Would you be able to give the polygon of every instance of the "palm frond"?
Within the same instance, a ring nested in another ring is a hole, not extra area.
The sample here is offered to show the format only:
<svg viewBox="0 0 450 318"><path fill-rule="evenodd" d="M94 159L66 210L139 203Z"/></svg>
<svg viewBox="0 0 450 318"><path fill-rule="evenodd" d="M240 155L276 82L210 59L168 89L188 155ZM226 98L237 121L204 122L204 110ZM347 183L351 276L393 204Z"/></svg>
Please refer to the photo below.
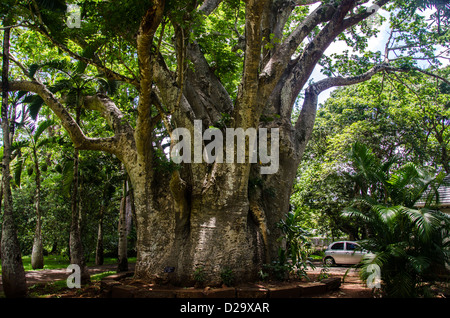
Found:
<svg viewBox="0 0 450 318"><path fill-rule="evenodd" d="M50 120L45 120L39 123L39 124L34 132L33 137L36 144L44 131L50 127L55 124L54 120L48 119Z"/></svg>
<svg viewBox="0 0 450 318"><path fill-rule="evenodd" d="M27 140L17 140L19 141L14 141L11 145L12 152L13 151L26 147L28 147L30 146L30 142Z"/></svg>
<svg viewBox="0 0 450 318"><path fill-rule="evenodd" d="M23 103L28 104L28 110L30 117L35 121L41 108L44 103L44 100L38 95L29 95L24 98Z"/></svg>
<svg viewBox="0 0 450 318"><path fill-rule="evenodd" d="M422 255L415 256L409 255L407 257L409 264L413 269L413 270L419 274L420 274L427 270L430 266L432 262L432 261L429 257Z"/></svg>
<svg viewBox="0 0 450 318"><path fill-rule="evenodd" d="M419 236L418 239L425 242L430 240L431 237L436 228L436 227L440 225L440 219L435 216L433 210L425 209L427 208L419 209L405 208L401 210L409 219L413 224Z"/></svg>
<svg viewBox="0 0 450 318"><path fill-rule="evenodd" d="M73 68L73 65L66 60L62 59L54 59L56 60L52 60L41 63L35 63L28 66L28 72L31 77L34 77L39 70L44 69L51 69L66 73L67 74L71 72Z"/></svg>
<svg viewBox="0 0 450 318"><path fill-rule="evenodd" d="M17 161L15 163L13 167L13 178L14 182L17 187L20 187L21 183L21 176L23 169L25 158L26 157L19 157Z"/></svg>
<svg viewBox="0 0 450 318"><path fill-rule="evenodd" d="M67 160L64 165L62 169L62 192L67 195L70 195L70 191L74 176L73 170L74 168L74 164L72 160Z"/></svg>
<svg viewBox="0 0 450 318"><path fill-rule="evenodd" d="M367 222L371 221L370 220L370 216L367 215L356 209L351 207L347 207L342 211L341 216L345 218L353 218L357 219Z"/></svg>

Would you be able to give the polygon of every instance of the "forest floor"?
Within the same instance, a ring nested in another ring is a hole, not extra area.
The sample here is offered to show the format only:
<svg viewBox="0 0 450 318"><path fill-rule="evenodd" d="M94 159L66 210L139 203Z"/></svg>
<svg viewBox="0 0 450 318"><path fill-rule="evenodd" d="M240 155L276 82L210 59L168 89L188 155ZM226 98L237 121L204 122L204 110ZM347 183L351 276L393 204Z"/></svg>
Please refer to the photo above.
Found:
<svg viewBox="0 0 450 318"><path fill-rule="evenodd" d="M26 272L27 283L29 287L30 297L61 298L97 298L101 296L100 279L105 276L114 274L118 265L111 264L87 267L91 276L91 283L79 289L71 289L67 288L66 281L68 273L66 268L29 271ZM358 274L354 269L350 269L346 267L332 267L327 269L327 275L330 277L338 277L343 278L340 289L313 296L313 298L373 298L372 290L366 287L359 279ZM322 266L316 266L316 269L308 269L308 276L314 279L322 272ZM3 293L1 279L0 275L0 298ZM130 262L129 267L130 271L134 270L134 264Z"/></svg>
<svg viewBox="0 0 450 318"><path fill-rule="evenodd" d="M42 286L48 284L65 282L70 274L66 268L60 268L56 269L30 270L25 271L26 281L29 288L34 289L38 289ZM88 269L90 275L95 277L100 274L105 273L115 272L117 268L117 264L104 264L106 265L94 266L89 266ZM2 278L0 274L0 297L2 296L3 292ZM134 271L134 264L129 264L129 269Z"/></svg>

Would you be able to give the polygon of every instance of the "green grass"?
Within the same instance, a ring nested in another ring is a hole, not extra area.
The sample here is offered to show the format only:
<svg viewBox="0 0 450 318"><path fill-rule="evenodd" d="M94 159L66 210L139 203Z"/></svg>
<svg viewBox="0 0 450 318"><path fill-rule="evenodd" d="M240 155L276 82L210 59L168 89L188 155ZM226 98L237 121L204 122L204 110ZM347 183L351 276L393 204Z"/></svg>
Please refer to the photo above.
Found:
<svg viewBox="0 0 450 318"><path fill-rule="evenodd" d="M321 261L323 258L323 256L313 254L309 256L312 260L319 261Z"/></svg>
<svg viewBox="0 0 450 318"><path fill-rule="evenodd" d="M108 271L103 273L95 274L90 276L91 282L99 281L103 278L107 276L108 276L118 273L115 271Z"/></svg>
<svg viewBox="0 0 450 318"><path fill-rule="evenodd" d="M64 257L60 255L50 255L44 257L44 268L42 269L58 269L67 267L70 263L67 257ZM29 271L33 270L32 266L31 265L31 256L22 256L22 261L25 271Z"/></svg>

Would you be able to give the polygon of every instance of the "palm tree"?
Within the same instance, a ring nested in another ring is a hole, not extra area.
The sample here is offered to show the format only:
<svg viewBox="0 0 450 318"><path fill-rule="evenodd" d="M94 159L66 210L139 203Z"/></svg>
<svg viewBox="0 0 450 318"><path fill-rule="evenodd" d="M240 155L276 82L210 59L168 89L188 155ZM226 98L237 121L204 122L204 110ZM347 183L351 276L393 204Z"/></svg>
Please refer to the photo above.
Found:
<svg viewBox="0 0 450 318"><path fill-rule="evenodd" d="M370 234L366 240L361 241L361 245L366 249L372 252L363 260L361 274L363 279L367 279L371 272L367 269L376 264L381 269L382 289L386 296L393 297L412 297L425 294L427 288L437 278L436 274L441 270L450 259L450 241L447 239L450 231L450 220L449 216L433 208L433 204L436 200L437 189L442 182L444 177L443 173L436 175L430 170L418 167L411 163L406 164L389 175L389 169L374 160L368 160L367 154L371 152L362 146L359 153L364 155L359 157L355 154L357 174L360 184L364 181L371 190L370 193L361 192L350 207L346 208L342 214L345 217L358 220L364 224ZM425 206L419 209L415 207L419 200L425 200Z"/></svg>
<svg viewBox="0 0 450 318"><path fill-rule="evenodd" d="M31 156L32 160L32 165L30 171L34 171L36 188L34 202L36 214L36 226L31 257L31 264L33 269L42 269L44 265L43 249L41 213L40 205L41 201L41 171L39 157L38 153L39 149L50 142L51 138L42 138L42 135L45 130L54 124L54 120L46 120L39 123L37 128L33 122L27 124L23 126L29 138L13 143L13 149L18 151L18 161L15 167L15 176L16 184L20 186L20 178L21 172L28 157ZM31 149L30 153L23 154L20 150L26 148Z"/></svg>
<svg viewBox="0 0 450 318"><path fill-rule="evenodd" d="M349 154L349 158L354 173L346 173L346 177L350 179L355 185L355 190L354 192L356 196L369 196L375 200L386 201L388 197L388 186L389 174L392 167L399 159L395 156L391 157L383 163L379 160L372 150L362 143L357 142L353 144Z"/></svg>
<svg viewBox="0 0 450 318"><path fill-rule="evenodd" d="M33 64L29 66L28 75L33 78L40 69L49 69L57 72L61 76L49 89L54 93L60 93L64 98L68 106L74 110L76 124L81 125L82 105L84 95L92 95L98 92L109 91L110 93L116 89L116 81L108 81L100 74L95 76L91 76L84 74L86 66L81 63L75 64L71 64L65 60L53 60L38 64ZM83 284L90 280L86 267L83 249L81 239L81 234L79 220L79 154L77 149L74 149L73 170L72 179L72 187L71 210L72 218L70 230L70 255L71 263L79 265L81 269L81 281ZM42 98L35 94L30 100L29 112L35 120L43 103Z"/></svg>
<svg viewBox="0 0 450 318"><path fill-rule="evenodd" d="M389 207L376 204L370 205L370 213L362 213L356 210L348 209L342 215L363 220L370 229L373 235L361 242L362 247L371 251L364 259L361 265L361 278L366 281L371 273L368 268L374 264L380 267L383 293L389 297L413 297L425 294L425 288L436 279L439 272L450 259L450 245L448 240L450 221L448 216L436 210L424 209L413 209L400 206L393 206Z"/></svg>

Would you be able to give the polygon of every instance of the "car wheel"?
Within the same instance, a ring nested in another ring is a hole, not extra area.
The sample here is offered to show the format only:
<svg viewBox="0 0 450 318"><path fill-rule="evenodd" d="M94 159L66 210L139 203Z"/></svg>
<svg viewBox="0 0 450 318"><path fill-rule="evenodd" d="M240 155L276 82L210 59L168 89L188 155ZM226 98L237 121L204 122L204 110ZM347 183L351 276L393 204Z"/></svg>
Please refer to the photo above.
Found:
<svg viewBox="0 0 450 318"><path fill-rule="evenodd" d="M331 257L327 257L326 259L325 257L324 264L328 266L332 266L335 265L335 262L333 258Z"/></svg>

